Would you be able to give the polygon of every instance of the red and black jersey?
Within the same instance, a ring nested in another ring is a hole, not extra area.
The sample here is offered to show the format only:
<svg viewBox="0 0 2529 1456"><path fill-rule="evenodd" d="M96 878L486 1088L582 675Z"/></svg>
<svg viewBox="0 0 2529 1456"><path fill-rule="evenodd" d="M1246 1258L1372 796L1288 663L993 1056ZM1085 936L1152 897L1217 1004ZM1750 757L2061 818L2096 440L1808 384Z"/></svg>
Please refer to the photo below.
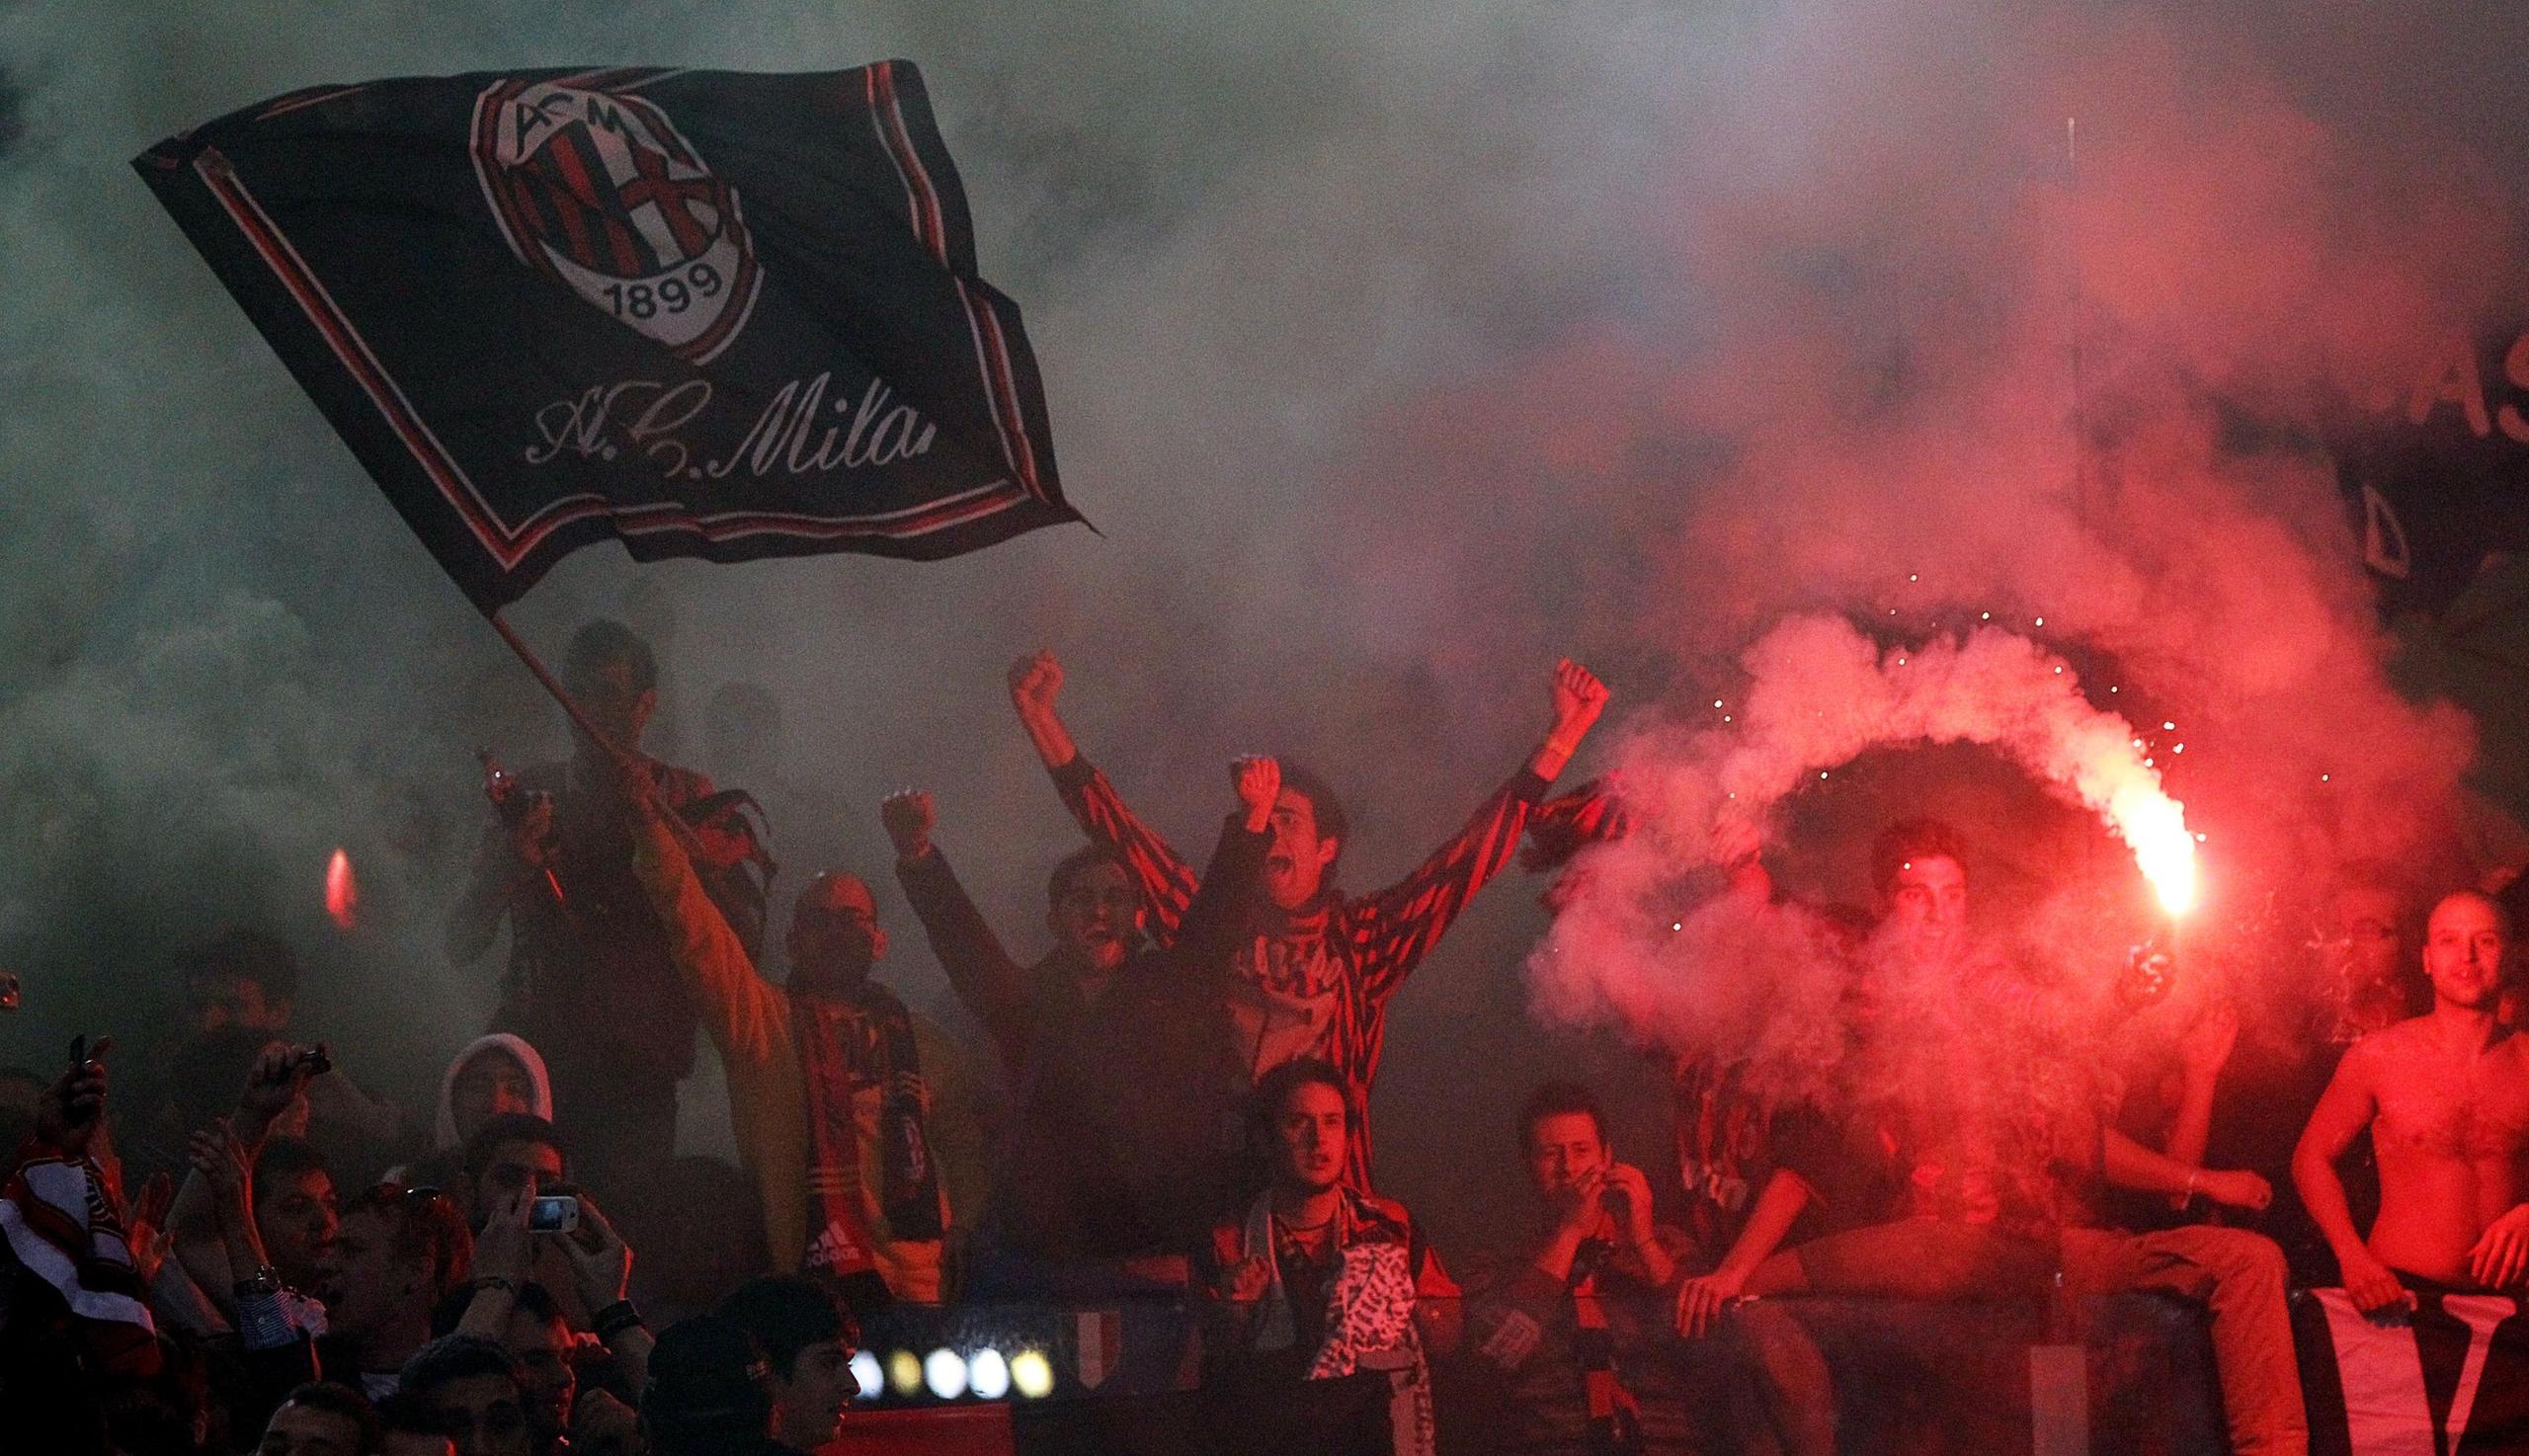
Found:
<svg viewBox="0 0 2529 1456"><path fill-rule="evenodd" d="M1363 1122L1361 1135L1351 1139L1346 1177L1356 1188L1370 1188L1370 1143L1366 1122L1368 1099L1382 1046L1388 1001L1432 949L1474 894L1507 863L1547 781L1524 768L1479 806L1459 832L1399 882L1364 897L1348 898L1329 889L1308 909L1286 913L1259 904L1233 957L1236 972L1231 1011L1239 1057L1251 1080L1305 1054L1321 1057L1336 1066ZM1077 757L1054 775L1066 803L1091 839L1120 854L1149 908L1151 933L1163 944L1172 943L1199 882L1195 872L1174 849L1131 811L1103 773Z"/></svg>

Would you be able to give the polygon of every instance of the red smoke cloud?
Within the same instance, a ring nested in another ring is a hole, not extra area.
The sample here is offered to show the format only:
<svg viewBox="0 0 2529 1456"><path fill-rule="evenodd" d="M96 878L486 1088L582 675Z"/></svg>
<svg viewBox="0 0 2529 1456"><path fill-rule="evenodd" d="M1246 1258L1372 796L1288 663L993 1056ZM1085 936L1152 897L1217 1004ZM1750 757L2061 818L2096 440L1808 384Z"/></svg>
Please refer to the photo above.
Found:
<svg viewBox="0 0 2529 1456"><path fill-rule="evenodd" d="M1685 101L1643 223L1660 259L1635 321L1571 339L1499 381L1427 407L1459 457L1538 461L1505 496L1548 519L1591 497L1649 539L1650 590L1603 592L1681 686L1620 727L1622 767L1641 789L1649 827L1633 846L1606 851L1536 964L1540 1004L1562 1018L1615 1011L1634 1028L1679 1046L1762 1039L1763 986L1810 956L1810 931L1777 913L1678 897L1678 876L1731 822L1712 798L1747 780L1762 806L1871 742L1860 719L1915 715L1946 737L2008 748L2042 719L2120 705L2185 724L2185 753L2153 768L2222 851L2210 938L2229 933L2303 935L2288 919L2351 859L2388 860L2420 882L2449 877L2474 731L2455 707L2402 697L2323 438L2494 298L2511 260L2506 204L2473 159L2398 133L2330 126L2216 29L2060 11L2035 23L1931 19L1917 5L1823 9L1755 54L1717 104ZM1973 635L1942 660L1961 673L1942 689L1893 704L1873 648L1842 622L1918 643L1991 617L2089 668L2086 699L1966 666L2037 651ZM1772 696L1850 705L1798 723L1757 723L1754 705ZM2131 928L2104 924L2065 957L2122 955ZM1752 707L1723 731L1700 707L1716 695ZM2013 755L2052 786L2079 771ZM1856 858L1877 825L1851 824Z"/></svg>

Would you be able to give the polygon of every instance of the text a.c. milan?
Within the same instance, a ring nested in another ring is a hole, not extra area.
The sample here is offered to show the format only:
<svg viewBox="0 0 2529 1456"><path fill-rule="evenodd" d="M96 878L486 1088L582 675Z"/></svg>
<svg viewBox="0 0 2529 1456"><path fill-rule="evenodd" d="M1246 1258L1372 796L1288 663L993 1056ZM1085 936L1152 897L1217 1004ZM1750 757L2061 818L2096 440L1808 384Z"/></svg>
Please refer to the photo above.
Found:
<svg viewBox="0 0 2529 1456"><path fill-rule="evenodd" d="M575 87L566 79L495 82L475 100L470 148L477 180L510 248L520 260L693 364L707 364L733 341L751 314L763 279L735 188L715 175L658 106L638 95Z"/></svg>

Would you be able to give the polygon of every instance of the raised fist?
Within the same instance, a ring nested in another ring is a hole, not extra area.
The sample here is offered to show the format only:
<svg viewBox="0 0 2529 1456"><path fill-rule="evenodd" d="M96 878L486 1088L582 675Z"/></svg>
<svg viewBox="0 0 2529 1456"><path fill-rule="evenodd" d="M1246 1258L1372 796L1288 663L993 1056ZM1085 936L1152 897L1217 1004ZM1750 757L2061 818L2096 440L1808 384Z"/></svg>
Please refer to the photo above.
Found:
<svg viewBox="0 0 2529 1456"><path fill-rule="evenodd" d="M1590 670L1570 658L1559 661L1553 675L1550 688L1555 738L1575 739L1587 732L1598 718L1608 699L1608 689Z"/></svg>
<svg viewBox="0 0 2529 1456"><path fill-rule="evenodd" d="M1064 678L1063 668L1050 650L1041 650L1031 656L1018 660L1010 670L1009 685L1014 704L1022 718L1054 713Z"/></svg>
<svg viewBox="0 0 2529 1456"><path fill-rule="evenodd" d="M1250 832L1259 832L1266 826L1280 791L1281 775L1277 760L1269 757L1249 756L1234 760L1229 768L1236 796L1246 811L1247 826Z"/></svg>
<svg viewBox="0 0 2529 1456"><path fill-rule="evenodd" d="M921 858L929 851L931 837L937 821L936 808L932 794L928 790L904 789L888 796L880 806L881 821L900 857L908 861Z"/></svg>

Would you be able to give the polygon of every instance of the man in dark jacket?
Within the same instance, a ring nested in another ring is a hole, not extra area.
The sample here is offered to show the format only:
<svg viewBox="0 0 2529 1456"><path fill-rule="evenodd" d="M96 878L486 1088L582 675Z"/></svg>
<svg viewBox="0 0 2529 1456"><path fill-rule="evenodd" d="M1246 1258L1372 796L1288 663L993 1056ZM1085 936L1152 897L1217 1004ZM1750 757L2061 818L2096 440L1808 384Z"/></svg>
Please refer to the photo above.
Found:
<svg viewBox="0 0 2529 1456"><path fill-rule="evenodd" d="M1158 1276L1170 1272L1141 1258L1184 1248L1232 1193L1234 1148L1228 1136L1240 1080L1229 1055L1223 1005L1236 930L1264 859L1280 771L1271 759L1247 759L1231 768L1241 808L1227 822L1203 888L1166 950L1143 943L1140 897L1113 851L1093 846L1062 860L1049 880L1047 924L1057 942L1033 967L1021 967L1004 948L931 839L937 813L929 793L907 792L888 799L881 816L899 853L898 876L956 991L996 1043L1020 1105L995 1179L994 1271L1005 1282L1031 1283L1060 1263Z"/></svg>

